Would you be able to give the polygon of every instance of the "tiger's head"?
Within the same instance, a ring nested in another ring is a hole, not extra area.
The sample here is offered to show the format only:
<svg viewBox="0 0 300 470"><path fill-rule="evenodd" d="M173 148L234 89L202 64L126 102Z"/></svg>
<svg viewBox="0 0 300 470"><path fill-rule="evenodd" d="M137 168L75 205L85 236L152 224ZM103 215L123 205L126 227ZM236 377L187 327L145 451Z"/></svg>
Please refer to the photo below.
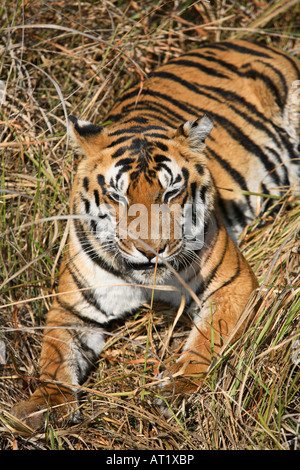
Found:
<svg viewBox="0 0 300 470"><path fill-rule="evenodd" d="M108 270L114 271L127 278L139 283L147 283L153 279L154 270L156 266L156 282L161 283L168 278L170 271L168 264L172 266L177 272L197 262L197 254L203 246L205 232L215 197L214 187L204 154L205 142L213 127L212 120L206 114L200 119L187 122L179 126L177 130L164 128L158 125L148 125L132 122L111 125L103 128L70 116L70 121L73 137L85 155L80 161L72 191L71 208L74 215L74 224L76 235L82 247L91 258L96 259Z"/></svg>

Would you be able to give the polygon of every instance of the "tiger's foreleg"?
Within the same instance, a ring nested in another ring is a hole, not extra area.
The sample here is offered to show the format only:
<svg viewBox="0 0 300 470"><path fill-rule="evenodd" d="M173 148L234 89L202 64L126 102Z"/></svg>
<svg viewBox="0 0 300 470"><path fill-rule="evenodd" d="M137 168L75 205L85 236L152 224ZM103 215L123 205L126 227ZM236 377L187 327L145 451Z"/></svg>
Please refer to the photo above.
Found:
<svg viewBox="0 0 300 470"><path fill-rule="evenodd" d="M40 428L44 423L48 409L51 417L57 421L65 419L74 423L79 420L80 416L77 397L79 385L83 383L84 379L100 353L104 343L104 335L101 329L91 327L81 320L77 316L54 301L53 305L48 313L40 359L40 375L37 388L28 401L22 401L13 408L12 413L31 427L35 429Z"/></svg>
<svg viewBox="0 0 300 470"><path fill-rule="evenodd" d="M170 368L175 380L176 386L175 393L187 393L200 387L212 363L220 357L221 348L237 339L242 333L249 318L256 313L252 310L248 316L243 320L242 313L252 293L257 287L257 281L249 265L222 225L218 229L216 240L212 251L208 250L204 256L201 274L205 287L202 299L202 309L197 309L193 319L193 327L187 340L183 354ZM162 386L163 392L175 392L172 382Z"/></svg>

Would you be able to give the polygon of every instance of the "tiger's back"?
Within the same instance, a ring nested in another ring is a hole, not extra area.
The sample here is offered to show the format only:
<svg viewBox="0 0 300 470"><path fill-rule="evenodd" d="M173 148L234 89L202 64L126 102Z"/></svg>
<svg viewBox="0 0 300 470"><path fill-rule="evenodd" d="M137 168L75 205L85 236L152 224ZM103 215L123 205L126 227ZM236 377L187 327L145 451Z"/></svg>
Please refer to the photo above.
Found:
<svg viewBox="0 0 300 470"><path fill-rule="evenodd" d="M155 120L163 126L176 127L184 121L206 113L213 119L214 127L206 142L205 156L219 194L226 226L236 238L244 227L267 208L273 201L266 196L271 195L280 196L292 186L299 183L299 83L299 62L286 54L270 47L252 44L242 41L232 41L209 45L188 53L163 66L152 75L142 86L138 85L123 94L110 114L108 119L119 124L125 123L129 114L130 121L139 125ZM252 196L248 194L244 195L240 191L256 193ZM257 193L265 195L267 198L258 198Z"/></svg>
<svg viewBox="0 0 300 470"><path fill-rule="evenodd" d="M146 81L127 90L118 100L107 118L112 123L104 128L70 117L74 137L86 156L79 163L72 191L69 244L62 264L57 296L47 316L47 323L40 361L41 371L39 386L29 400L16 406L13 413L34 427L42 425L42 413L35 414L46 405L55 407L59 416L77 409L76 391L100 353L105 340L105 328L108 323L138 309L150 299L155 270L155 283L164 289L155 291L155 298L176 305L181 298L175 291L183 293L193 318L193 325L182 355L167 371L176 374L176 391L180 393L199 388L213 357L218 357L223 346L239 336L246 323L238 323L249 298L257 286L257 281L248 263L229 234L236 238L246 225L270 205L271 196L279 196L295 184L299 175L299 101L296 88L300 75L299 62L280 51L239 41L232 41L203 47L174 60L158 69ZM167 212L153 220L151 212L156 205L166 207ZM190 232L176 236L176 231L188 219ZM132 236L130 228L148 228L145 236ZM136 205L143 214L137 223L131 211ZM162 233L166 213L170 224L168 235ZM124 221L127 236L123 237L120 228ZM166 381L163 392L167 392L171 385Z"/></svg>

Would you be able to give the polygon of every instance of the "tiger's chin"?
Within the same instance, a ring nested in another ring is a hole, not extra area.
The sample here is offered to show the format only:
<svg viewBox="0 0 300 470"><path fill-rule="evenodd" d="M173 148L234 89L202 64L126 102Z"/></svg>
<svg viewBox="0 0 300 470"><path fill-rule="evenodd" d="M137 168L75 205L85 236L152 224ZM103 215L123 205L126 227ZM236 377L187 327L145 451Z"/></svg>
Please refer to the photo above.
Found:
<svg viewBox="0 0 300 470"><path fill-rule="evenodd" d="M175 263L176 256L178 252L162 259L155 259L154 257L150 260L146 262L132 256L130 256L126 253L124 254L119 251L119 255L117 259L115 259L121 272L127 276L133 282L141 284L152 284L165 284L171 276L172 274L173 263Z"/></svg>
<svg viewBox="0 0 300 470"><path fill-rule="evenodd" d="M142 264L133 266L128 265L128 270L127 272L133 281L142 284L153 284L155 280L155 284L162 284L170 277L170 272L166 266L161 264L157 265L149 263Z"/></svg>

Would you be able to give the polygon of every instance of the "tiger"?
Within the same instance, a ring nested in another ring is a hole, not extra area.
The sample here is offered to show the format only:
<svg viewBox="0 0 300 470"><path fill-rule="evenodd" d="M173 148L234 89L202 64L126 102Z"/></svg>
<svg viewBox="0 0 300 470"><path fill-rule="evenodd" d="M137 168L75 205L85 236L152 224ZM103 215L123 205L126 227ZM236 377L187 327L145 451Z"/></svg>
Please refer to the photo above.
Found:
<svg viewBox="0 0 300 470"><path fill-rule="evenodd" d="M297 97L300 74L299 61L281 50L262 44L256 44L241 40L230 40L201 46L171 60L154 71L142 83L136 82L119 96L105 120L110 123L102 126L69 115L68 123L70 134L82 155L78 165L71 193L69 239L61 265L57 292L47 316L39 364L40 374L37 388L28 399L13 406L12 414L34 429L42 428L49 409L53 420L58 422L67 414L73 424L81 419L78 409L80 388L99 357L106 341L106 333L115 320L124 319L148 303L154 290L154 300L178 308L183 298L192 323L183 351L173 364L167 366L160 376L159 394L168 394L173 386L176 396L201 392L203 381L215 360L221 357L223 349L238 339L255 313L255 307L242 317L251 297L257 291L258 281L239 247L239 236L250 223L272 208L272 197L281 196L291 188L296 188L299 177L299 101ZM157 207L160 212L152 217Z"/></svg>

